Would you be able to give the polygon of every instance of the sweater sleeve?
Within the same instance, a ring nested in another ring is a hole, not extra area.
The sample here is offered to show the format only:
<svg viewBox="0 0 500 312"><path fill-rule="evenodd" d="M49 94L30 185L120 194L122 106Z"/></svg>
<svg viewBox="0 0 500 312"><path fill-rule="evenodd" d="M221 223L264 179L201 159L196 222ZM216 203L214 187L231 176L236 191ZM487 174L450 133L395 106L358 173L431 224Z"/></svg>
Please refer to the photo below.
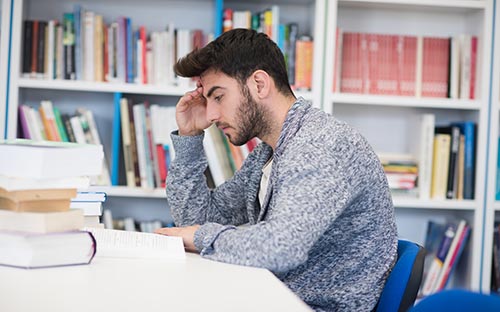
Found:
<svg viewBox="0 0 500 312"><path fill-rule="evenodd" d="M222 224L240 225L248 222L248 218L245 201L246 196L245 177L251 169L244 166L230 180L213 190L209 190L204 173L208 166L203 147L204 135L194 136L180 136L174 131L171 136L174 146L176 156L169 169L166 191L167 198L173 219L177 226L181 226L211 222Z"/></svg>
<svg viewBox="0 0 500 312"><path fill-rule="evenodd" d="M213 223L208 223L201 226L195 234L194 242L197 249L201 251L201 255L210 259L242 265L261 267L266 268L274 272L284 272L294 268L306 261L310 250L315 243L344 209L353 195L353 188L346 180L342 174L343 170L336 170L333 162L326 163L314 161L317 157L313 151L299 156L300 166L295 166L289 162L286 168L272 168L279 171L278 181L271 181L273 187L271 201L272 208L267 213L265 220L249 227L241 228L231 227Z"/></svg>

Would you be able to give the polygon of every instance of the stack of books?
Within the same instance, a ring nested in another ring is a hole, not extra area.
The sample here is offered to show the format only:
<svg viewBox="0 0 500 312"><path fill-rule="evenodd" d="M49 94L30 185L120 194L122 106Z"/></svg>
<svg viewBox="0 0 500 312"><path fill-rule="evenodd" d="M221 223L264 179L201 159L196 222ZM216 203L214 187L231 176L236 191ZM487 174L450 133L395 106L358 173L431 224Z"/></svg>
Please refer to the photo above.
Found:
<svg viewBox="0 0 500 312"><path fill-rule="evenodd" d="M91 232L81 230L85 226L84 211L80 209L70 209L72 201L78 197L78 189L89 188L91 176L100 175L103 157L102 145L84 145L68 143L22 140L14 140L0 141L0 264L24 268L34 268L91 263L96 251L96 242Z"/></svg>
<svg viewBox="0 0 500 312"><path fill-rule="evenodd" d="M103 204L106 200L107 196L105 192L95 192L84 190L78 190L76 197L71 199L70 208L73 209L77 209L83 211L84 219L84 223L85 227L91 227L104 228L104 224L99 221L103 213Z"/></svg>

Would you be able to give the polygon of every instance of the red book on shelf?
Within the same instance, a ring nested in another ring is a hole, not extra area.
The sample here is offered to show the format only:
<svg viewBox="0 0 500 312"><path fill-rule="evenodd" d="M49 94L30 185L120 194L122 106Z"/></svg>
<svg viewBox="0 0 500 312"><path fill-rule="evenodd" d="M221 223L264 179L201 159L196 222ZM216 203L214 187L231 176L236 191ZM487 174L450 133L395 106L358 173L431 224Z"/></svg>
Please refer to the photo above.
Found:
<svg viewBox="0 0 500 312"><path fill-rule="evenodd" d="M359 69L360 65L360 33L343 33L342 61L340 91L347 93L361 93L363 84L361 73Z"/></svg>
<svg viewBox="0 0 500 312"><path fill-rule="evenodd" d="M143 79L142 83L146 84L148 83L147 78L148 75L147 70L147 63L146 58L147 50L146 45L147 47L147 37L146 30L144 26L141 26L139 30L139 35L140 39L142 42L141 49L142 47L142 55L141 53L142 61L142 68L139 70L142 70L142 79Z"/></svg>
<svg viewBox="0 0 500 312"><path fill-rule="evenodd" d="M399 95L408 96L415 96L416 88L416 81L417 49L417 38L414 36L398 36L397 62L398 74L398 91Z"/></svg>
<svg viewBox="0 0 500 312"><path fill-rule="evenodd" d="M476 82L477 60L478 39L476 36L472 36L471 39L471 44L470 75L470 91L469 98L471 99L475 99L476 97L475 90Z"/></svg>
<svg viewBox="0 0 500 312"><path fill-rule="evenodd" d="M433 97L446 98L448 95L449 61L449 52L450 38L425 37L423 40L423 57L422 80L422 97Z"/></svg>

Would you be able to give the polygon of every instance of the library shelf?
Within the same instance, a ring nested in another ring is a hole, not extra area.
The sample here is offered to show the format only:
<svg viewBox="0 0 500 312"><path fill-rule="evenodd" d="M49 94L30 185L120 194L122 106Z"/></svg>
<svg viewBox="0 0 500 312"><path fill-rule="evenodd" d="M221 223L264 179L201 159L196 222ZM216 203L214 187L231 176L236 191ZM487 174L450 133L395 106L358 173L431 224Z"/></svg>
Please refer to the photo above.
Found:
<svg viewBox="0 0 500 312"><path fill-rule="evenodd" d="M331 102L337 104L368 105L377 105L388 106L409 107L436 108L446 109L467 110L479 110L482 104L481 101L475 100L452 99L448 98L430 98L420 97L420 98L408 96L394 96L354 94L346 93L333 93L331 96Z"/></svg>

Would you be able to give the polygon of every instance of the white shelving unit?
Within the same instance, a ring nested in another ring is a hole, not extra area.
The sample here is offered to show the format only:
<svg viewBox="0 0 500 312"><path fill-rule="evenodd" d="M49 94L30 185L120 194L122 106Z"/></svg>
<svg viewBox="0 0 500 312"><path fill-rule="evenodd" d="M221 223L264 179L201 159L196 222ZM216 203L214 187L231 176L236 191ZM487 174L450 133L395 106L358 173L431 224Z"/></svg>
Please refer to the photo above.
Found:
<svg viewBox="0 0 500 312"><path fill-rule="evenodd" d="M436 125L462 120L473 120L478 124L477 132L475 200L448 200L443 201L395 198L396 213L400 234L422 243L425 238L426 223L429 219L438 220L453 218L465 218L472 227L472 235L469 239L469 246L462 263L462 272L458 272L452 282L453 286L486 291L486 279L484 249L482 233L484 221L484 195L488 133L489 86L493 1L455 1L451 0L431 1L359 0L329 1L326 34L326 56L325 65L323 106L325 110L346 121L362 132L378 153L409 154L416 134L411 120L421 113L433 113L436 117ZM356 94L334 93L332 88L333 82L336 29L338 25L344 32L358 32L447 37L462 34L471 34L479 37L481 46L479 55L478 94L475 100L461 100L418 97L386 96Z"/></svg>
<svg viewBox="0 0 500 312"><path fill-rule="evenodd" d="M163 29L167 23L173 22L176 27L202 29L205 33L212 32L221 12L216 12L216 7L250 10L256 12L276 3L280 8L280 23L298 22L301 34L311 35L314 41L313 86L310 92L296 92L319 107L358 128L378 152L391 153L409 153L413 136L410 120L421 113L435 113L437 125L459 120L473 120L477 122L476 184L474 200L421 200L413 198L394 197L400 235L421 243L425 238L426 223L430 219L439 221L454 217L466 219L473 229L463 261L451 285L482 291L489 291L491 260L491 234L494 217L500 218L500 203L495 201L496 173L500 116L500 53L496 53L493 70L491 63L493 24L493 12L496 7L495 51L500 51L500 11L494 0L278 0L271 3L267 1L207 0L147 0L140 2L133 0L89 0L81 3L82 7L102 14L107 23L121 15L131 17L134 25L145 25L149 31ZM480 37L478 88L477 100L462 100L332 93L333 65L335 50L335 32L337 25L347 31L436 36L448 36L466 33ZM63 112L72 113L76 107L85 106L94 112L106 155L110 154L114 93L119 92L136 99L157 102L162 105L175 105L178 99L188 89L171 86L144 86L132 84L116 84L79 81L50 81L21 78L22 28L24 19L61 19L64 12L73 11L74 2L66 0L0 0L2 31L0 46L0 136L17 137L17 108L19 104L38 105L41 99L49 99ZM154 209L165 218L164 212L168 214L163 189L150 189L119 187L95 187L108 193L107 206L133 216L150 215ZM4 135L3 117L6 113L8 106L8 128ZM12 29L12 37L6 36L6 29ZM10 72L6 67L10 51ZM9 99L6 103L8 73ZM490 74L494 80L490 88Z"/></svg>
<svg viewBox="0 0 500 312"><path fill-rule="evenodd" d="M500 221L500 201L496 201L496 192L498 188L497 182L498 168L498 158L500 150L498 143L500 135L500 59L499 50L500 52L500 3L494 0L495 16L495 26L493 34L494 42L494 46L491 71L488 73L491 79L490 108L489 114L490 118L488 165L488 172L485 205L484 230L483 238L484 252L483 265L484 275L483 285L485 290L490 288L493 250L493 230L495 221Z"/></svg>
<svg viewBox="0 0 500 312"><path fill-rule="evenodd" d="M3 139L5 135L5 131L7 104L8 71L9 61L9 46L10 30L11 22L10 24L11 16L10 17L11 9L11 5L12 5L10 0L0 0L0 70L0 138Z"/></svg>

